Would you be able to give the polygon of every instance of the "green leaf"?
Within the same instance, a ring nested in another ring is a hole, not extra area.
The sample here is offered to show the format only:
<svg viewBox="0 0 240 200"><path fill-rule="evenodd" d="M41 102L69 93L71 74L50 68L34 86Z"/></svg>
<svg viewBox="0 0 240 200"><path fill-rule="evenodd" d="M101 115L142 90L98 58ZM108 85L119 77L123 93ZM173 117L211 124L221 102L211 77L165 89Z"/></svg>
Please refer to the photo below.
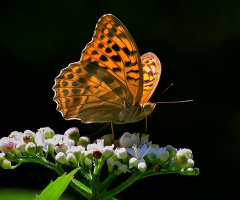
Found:
<svg viewBox="0 0 240 200"><path fill-rule="evenodd" d="M65 174L58 178L53 182L51 180L51 183L42 191L40 195L35 198L35 200L47 200L45 199L52 200L58 200L59 198L65 190L72 179L73 175L79 170L77 169L75 169L67 175Z"/></svg>

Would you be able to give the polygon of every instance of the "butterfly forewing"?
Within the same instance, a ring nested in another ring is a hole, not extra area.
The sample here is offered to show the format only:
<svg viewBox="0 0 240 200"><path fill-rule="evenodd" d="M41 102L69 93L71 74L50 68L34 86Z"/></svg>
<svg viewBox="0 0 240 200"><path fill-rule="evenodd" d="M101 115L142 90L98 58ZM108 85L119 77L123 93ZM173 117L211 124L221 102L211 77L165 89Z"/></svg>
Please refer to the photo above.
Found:
<svg viewBox="0 0 240 200"><path fill-rule="evenodd" d="M142 74L142 68L140 59L138 51L135 43L133 39L127 30L124 26L115 16L109 14L105 15L98 21L92 41L88 43L86 47L83 51L81 61L86 60L96 64L102 67L108 71L119 80L121 81L124 86L128 88L134 99L127 99L126 104L132 105L140 102L141 97L143 88L142 83L143 79Z"/></svg>

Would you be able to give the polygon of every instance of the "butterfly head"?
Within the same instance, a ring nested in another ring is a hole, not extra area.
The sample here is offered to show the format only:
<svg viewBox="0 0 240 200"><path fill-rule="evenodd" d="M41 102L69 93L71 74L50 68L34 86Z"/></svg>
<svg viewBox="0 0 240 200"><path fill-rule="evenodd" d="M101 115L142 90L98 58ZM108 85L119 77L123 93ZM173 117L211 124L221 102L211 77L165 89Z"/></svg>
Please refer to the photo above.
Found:
<svg viewBox="0 0 240 200"><path fill-rule="evenodd" d="M145 116L147 116L152 113L156 105L155 103L145 102L147 103L142 104L142 107L143 111L141 112L143 112Z"/></svg>

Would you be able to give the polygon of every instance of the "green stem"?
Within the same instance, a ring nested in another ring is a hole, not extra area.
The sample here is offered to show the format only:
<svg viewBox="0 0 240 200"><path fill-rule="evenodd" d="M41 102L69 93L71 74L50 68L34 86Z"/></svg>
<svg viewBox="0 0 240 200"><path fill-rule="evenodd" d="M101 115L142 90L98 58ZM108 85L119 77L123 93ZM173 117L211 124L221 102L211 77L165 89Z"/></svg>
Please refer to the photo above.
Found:
<svg viewBox="0 0 240 200"><path fill-rule="evenodd" d="M100 195L99 194L99 199L103 200L111 198L125 189L131 185L138 180L144 178L155 175L165 174L174 173L179 173L176 171L169 171L164 169L159 172L154 172L152 168L151 168L144 172L138 172L134 174L120 185L113 189L105 193L104 189Z"/></svg>

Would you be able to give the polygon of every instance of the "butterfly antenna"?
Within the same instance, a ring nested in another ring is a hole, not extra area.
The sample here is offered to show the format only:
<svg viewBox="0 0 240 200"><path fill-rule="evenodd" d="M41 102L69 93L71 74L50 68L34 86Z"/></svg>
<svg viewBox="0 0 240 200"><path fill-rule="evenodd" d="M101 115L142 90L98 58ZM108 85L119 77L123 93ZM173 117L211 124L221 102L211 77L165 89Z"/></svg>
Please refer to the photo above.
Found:
<svg viewBox="0 0 240 200"><path fill-rule="evenodd" d="M85 135L87 136L90 137L88 136L92 136L98 133L108 126L110 123L111 122L108 123L101 128L97 131L89 135Z"/></svg>
<svg viewBox="0 0 240 200"><path fill-rule="evenodd" d="M171 83L168 87L157 96L156 99L163 94L171 87L173 86L173 83Z"/></svg>
<svg viewBox="0 0 240 200"><path fill-rule="evenodd" d="M162 102L154 102L155 104L162 103L183 103L192 102L194 100L184 100L182 101L176 101Z"/></svg>

